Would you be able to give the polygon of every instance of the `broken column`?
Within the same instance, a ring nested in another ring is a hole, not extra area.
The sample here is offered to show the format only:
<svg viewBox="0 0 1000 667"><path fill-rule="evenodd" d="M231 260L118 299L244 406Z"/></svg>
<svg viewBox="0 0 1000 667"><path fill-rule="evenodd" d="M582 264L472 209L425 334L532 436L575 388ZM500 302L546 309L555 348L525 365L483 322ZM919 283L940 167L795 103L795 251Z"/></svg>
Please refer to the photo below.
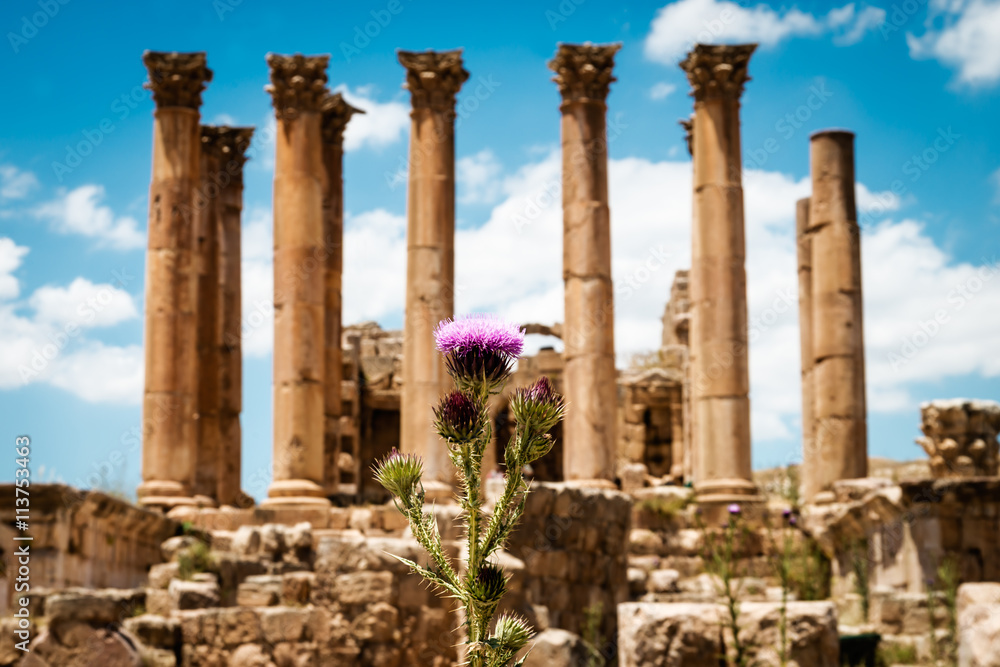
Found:
<svg viewBox="0 0 1000 667"><path fill-rule="evenodd" d="M277 122L273 204L274 232L274 439L273 480L263 505L327 505L324 474L324 360L325 280L326 270L322 211L325 176L322 157L321 104L326 96L326 69L329 57L267 54L271 83L267 89L271 94Z"/></svg>
<svg viewBox="0 0 1000 667"><path fill-rule="evenodd" d="M200 176L199 184L194 197L198 307L196 331L198 384L197 393L197 457L194 492L198 505L215 505L221 460L221 432L220 427L222 319L220 309L220 193L218 183L221 157L220 128L212 126L201 126Z"/></svg>
<svg viewBox="0 0 1000 667"><path fill-rule="evenodd" d="M240 415L242 407L241 220L243 192L243 168L254 129L249 127L227 128L222 129L219 139L221 152L220 161L220 260L219 305L221 318L219 427L220 431L220 459L217 486L217 500L220 505L243 506L248 500L241 494L241 434Z"/></svg>
<svg viewBox="0 0 1000 667"><path fill-rule="evenodd" d="M721 46L697 44L681 64L689 79L695 101L692 132L693 178L694 199L693 204L690 347L692 430L695 490L702 502L727 502L755 495L751 465L744 223L739 112L742 90L749 79L747 65L756 45Z"/></svg>
<svg viewBox="0 0 1000 667"><path fill-rule="evenodd" d="M340 473L338 461L341 450L341 428L343 363L341 335L342 327L343 214L343 134L350 117L356 113L364 113L345 102L340 92L327 96L322 106L323 163L324 167L323 228L326 259L324 287L325 301L325 346L324 410L325 414L324 441L324 460L327 495L333 495L339 491Z"/></svg>
<svg viewBox="0 0 1000 667"><path fill-rule="evenodd" d="M803 479L806 499L814 500L836 480L866 477L867 473L867 438L860 250L860 230L856 220L853 133L840 130L816 132L811 137L812 194L809 205L807 233L811 257L811 335L813 414L811 454L804 461Z"/></svg>
<svg viewBox="0 0 1000 667"><path fill-rule="evenodd" d="M993 477L1000 473L1000 446L996 438L1000 430L1000 403L991 400L971 399L939 399L921 404L921 430L924 435L915 440L928 455L932 475L936 478L955 477Z"/></svg>
<svg viewBox="0 0 1000 667"><path fill-rule="evenodd" d="M136 491L140 504L165 508L193 504L196 465L197 323L197 280L193 196L199 180L201 92L212 77L204 53L171 53L146 51L142 57L150 75L148 86L155 102L146 277L144 349L145 371L143 406L143 481Z"/></svg>
<svg viewBox="0 0 1000 667"><path fill-rule="evenodd" d="M432 408L452 385L440 355L436 352L433 331L440 321L452 317L454 312L454 243L455 223L454 124L456 95L469 74L462 66L461 50L439 52L398 52L399 61L406 69L406 88L410 90L412 103L407 203L407 274L404 325L400 442L402 451L422 456L424 466L424 484L429 495L450 494L452 475L447 449L442 446L434 428Z"/></svg>
<svg viewBox="0 0 1000 667"><path fill-rule="evenodd" d="M564 423L565 444L563 469L566 481L603 486L611 484L614 474L615 429L617 402L616 373L614 355L614 320L608 196L608 164L606 126L606 100L613 77L614 56L621 44L601 46L561 44L549 65L561 94L561 131L562 153L564 320L565 395L569 407Z"/></svg>

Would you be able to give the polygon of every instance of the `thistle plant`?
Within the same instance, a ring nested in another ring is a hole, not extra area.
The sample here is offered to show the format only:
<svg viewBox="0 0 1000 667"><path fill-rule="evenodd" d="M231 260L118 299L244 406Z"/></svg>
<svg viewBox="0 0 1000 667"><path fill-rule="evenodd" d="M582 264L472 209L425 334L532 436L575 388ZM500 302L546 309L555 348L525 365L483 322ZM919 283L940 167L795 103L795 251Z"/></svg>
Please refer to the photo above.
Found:
<svg viewBox="0 0 1000 667"><path fill-rule="evenodd" d="M520 471L549 452L554 444L549 432L563 417L565 406L562 398L544 376L531 386L514 390L509 406L517 427L505 450L506 472L502 492L489 517L483 510L482 459L493 432L486 405L490 397L503 391L523 346L524 333L517 326L491 316L474 316L468 318L442 321L434 332L437 346L457 389L443 397L434 411L436 428L458 473L457 500L461 509L467 548L467 559L463 573L444 552L434 516L425 510L421 459L394 451L374 468L375 478L392 494L395 505L408 520L415 539L426 549L430 559L426 566L395 556L435 587L440 594L457 599L464 609L469 667L509 667L532 634L525 620L506 613L493 620L500 602L507 589L508 578L491 557L502 549L523 513L529 487Z"/></svg>

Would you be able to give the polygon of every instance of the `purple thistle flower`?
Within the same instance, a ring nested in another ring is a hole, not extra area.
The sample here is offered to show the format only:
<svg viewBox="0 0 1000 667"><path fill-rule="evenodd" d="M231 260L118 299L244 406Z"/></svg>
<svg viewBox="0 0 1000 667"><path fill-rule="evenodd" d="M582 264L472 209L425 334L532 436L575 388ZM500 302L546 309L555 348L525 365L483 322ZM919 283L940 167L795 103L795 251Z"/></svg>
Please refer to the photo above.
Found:
<svg viewBox="0 0 1000 667"><path fill-rule="evenodd" d="M788 519L792 514L791 510L786 508L786 509L782 510L782 516L786 519Z"/></svg>
<svg viewBox="0 0 1000 667"><path fill-rule="evenodd" d="M797 524L797 518L795 515L791 515L788 519L788 523L792 526L796 526Z"/></svg>
<svg viewBox="0 0 1000 667"><path fill-rule="evenodd" d="M730 515L737 516L741 514L741 508L739 504L733 503L728 506L728 511Z"/></svg>
<svg viewBox="0 0 1000 667"><path fill-rule="evenodd" d="M493 315L479 314L457 319L441 321L434 333L438 350L444 354L457 353L463 354L473 351L483 354L492 353L501 353L515 359L522 353L525 333L517 325Z"/></svg>
<svg viewBox="0 0 1000 667"><path fill-rule="evenodd" d="M494 392L504 385L510 374L512 365L523 349L524 332L512 323L491 315L477 315L455 320L443 320L434 331L438 350L444 354L449 374L454 378L459 389L472 391L476 396L483 390Z"/></svg>

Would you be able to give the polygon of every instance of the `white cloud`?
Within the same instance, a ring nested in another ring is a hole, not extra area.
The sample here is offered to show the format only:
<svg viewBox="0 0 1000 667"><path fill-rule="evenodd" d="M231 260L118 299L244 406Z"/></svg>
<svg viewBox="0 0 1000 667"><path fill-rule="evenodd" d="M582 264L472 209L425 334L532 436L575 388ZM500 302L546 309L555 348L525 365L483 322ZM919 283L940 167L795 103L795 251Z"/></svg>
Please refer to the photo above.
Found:
<svg viewBox="0 0 1000 667"><path fill-rule="evenodd" d="M344 310L343 317L346 324L370 320L380 321L384 325L390 318L400 322L405 296L406 248L406 218L381 209L346 216L344 239Z"/></svg>
<svg viewBox="0 0 1000 667"><path fill-rule="evenodd" d="M69 353L56 364L49 380L52 385L65 390L88 402L139 405L143 396L144 358L142 347L138 345L120 346L108 346L98 342L89 342Z"/></svg>
<svg viewBox="0 0 1000 667"><path fill-rule="evenodd" d="M853 3L834 9L825 17L818 17L795 8L779 12L764 3L752 6L727 0L679 0L661 8L654 19L644 45L646 56L652 60L674 66L695 43L759 43L764 47L770 47L793 37L813 37L828 33L833 35L836 44L847 45L858 42L867 30L881 24L885 14L884 10L867 6L857 12Z"/></svg>
<svg viewBox="0 0 1000 667"><path fill-rule="evenodd" d="M928 15L928 29L920 38L908 32L907 41L911 57L918 59L935 59L944 65L957 70L957 81L968 86L989 86L1000 80L1000 3L995 0L933 0Z"/></svg>
<svg viewBox="0 0 1000 667"><path fill-rule="evenodd" d="M666 98L676 90L676 85L664 82L658 82L651 87L649 95L652 100L661 100Z"/></svg>
<svg viewBox="0 0 1000 667"><path fill-rule="evenodd" d="M501 178L502 166L493 152L487 148L473 155L461 158L456 162L456 179L460 189L458 201L462 203L477 203L486 204L493 203L501 193Z"/></svg>
<svg viewBox="0 0 1000 667"><path fill-rule="evenodd" d="M352 117L346 128L344 138L344 150L350 152L368 146L374 148L380 148L394 143L402 137L410 122L409 105L397 100L379 102L375 100L373 86L362 86L352 91L346 86L339 86L336 90L342 93L347 102L365 112Z"/></svg>
<svg viewBox="0 0 1000 667"><path fill-rule="evenodd" d="M64 233L78 234L97 239L100 244L120 250L129 250L145 247L145 235L139 230L137 221L129 216L116 217L110 207L101 205L105 193L103 186L88 184L60 194L59 199L40 205L35 212L38 217L52 221L57 231Z"/></svg>
<svg viewBox="0 0 1000 667"><path fill-rule="evenodd" d="M29 249L23 246L17 246L12 239L0 236L0 301L15 298L19 295L19 283L13 272L20 267L23 257L28 253Z"/></svg>
<svg viewBox="0 0 1000 667"><path fill-rule="evenodd" d="M243 354L249 357L262 357L270 354L273 344L273 271L272 218L270 210L262 208L253 208L245 218L242 229L241 247L242 345Z"/></svg>
<svg viewBox="0 0 1000 667"><path fill-rule="evenodd" d="M143 382L143 357L140 345L115 346L88 339L82 332L88 327L112 325L139 316L134 304L127 293L110 285L94 284L83 278L77 278L67 287L42 287L27 298L27 304L35 310L31 318L19 312L21 305L14 301L21 287L11 273L19 264L28 249L16 246L8 239L0 238L0 300L0 335L0 389L13 390L32 383L44 383L63 389L86 401L134 405L141 402Z"/></svg>
<svg viewBox="0 0 1000 667"><path fill-rule="evenodd" d="M72 281L68 287L46 286L37 289L29 299L29 304L35 309L37 321L58 325L73 324L82 328L112 326L121 322L138 317L139 313L133 300L129 293L110 284L95 284L84 278L78 277Z"/></svg>
<svg viewBox="0 0 1000 667"><path fill-rule="evenodd" d="M28 171L23 171L12 165L0 165L0 198L7 199L20 199L25 197L33 190L39 186L39 182L34 174Z"/></svg>

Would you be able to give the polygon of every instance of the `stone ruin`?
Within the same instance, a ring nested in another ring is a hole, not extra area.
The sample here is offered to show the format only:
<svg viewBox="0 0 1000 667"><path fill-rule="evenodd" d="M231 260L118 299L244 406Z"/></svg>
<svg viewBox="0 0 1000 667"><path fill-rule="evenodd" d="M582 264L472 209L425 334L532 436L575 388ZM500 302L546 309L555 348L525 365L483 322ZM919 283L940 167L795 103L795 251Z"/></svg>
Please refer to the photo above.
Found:
<svg viewBox="0 0 1000 667"><path fill-rule="evenodd" d="M461 540L451 469L431 426L431 407L449 383L432 341L436 323L454 315L454 99L467 77L460 51L398 52L411 98L406 307L403 331L341 321L343 246L343 130L357 110L327 89L327 56L267 56L277 126L274 183L274 477L259 504L241 489L241 396L240 227L243 167L254 129L200 126L201 94L212 77L204 53L145 53L155 110L146 283L146 368L143 407L143 474L138 507L100 492L35 484L31 591L21 592L13 553L14 493L1 493L0 664L24 667L154 665L159 667L446 666L461 664L461 625L450 600L434 597L388 553L423 557L405 522L370 475L372 463L395 447L421 455L443 545L455 556ZM707 572L714 526L731 502L742 506L748 536L733 556L742 573L741 633L759 662L775 664L781 609L787 616L790 666L831 667L839 664L840 635L877 631L885 645L929 664L953 611L961 665L1000 666L1000 479L996 465L1000 405L989 401L936 401L922 406L922 446L930 458L931 479L869 477L859 232L854 190L853 133L821 131L810 138L812 194L796 206L804 452L797 475L769 481L751 472L746 281L739 108L754 45L695 46L681 64L691 85L695 113L683 123L693 161L692 266L676 275L663 316L662 346L623 371L615 370L605 107L618 46L560 45L551 64L562 100L565 317L562 323L525 323L526 331L563 341L520 360L512 387L546 374L572 405L552 453L528 472L535 480L522 523L500 560L513 579L504 607L524 615L538 631L527 666L715 667L737 640L722 622L719 581ZM507 393L490 403L496 437L486 455L486 497L497 494L510 423ZM784 544L807 556L809 586L784 605L774 566ZM935 591L944 563L954 568L957 592ZM802 520L780 524L783 509ZM30 635L30 653L15 644Z"/></svg>

